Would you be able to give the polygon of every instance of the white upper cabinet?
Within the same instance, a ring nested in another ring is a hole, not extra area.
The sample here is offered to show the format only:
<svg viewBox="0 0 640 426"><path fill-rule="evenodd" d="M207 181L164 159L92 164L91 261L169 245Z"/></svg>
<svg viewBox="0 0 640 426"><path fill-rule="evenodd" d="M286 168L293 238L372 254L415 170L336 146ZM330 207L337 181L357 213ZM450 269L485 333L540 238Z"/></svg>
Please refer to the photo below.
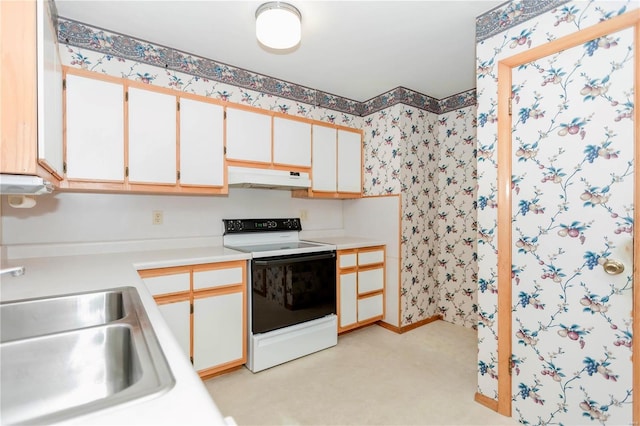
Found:
<svg viewBox="0 0 640 426"><path fill-rule="evenodd" d="M312 153L313 157L312 172L312 191L318 191L336 192L337 187L337 138L336 129L324 126L313 125L313 136Z"/></svg>
<svg viewBox="0 0 640 426"><path fill-rule="evenodd" d="M312 191L328 193L332 193L338 196L342 196L346 193L361 194L362 160L361 133L328 127L320 125L313 125L312 150L313 155L312 176Z"/></svg>
<svg viewBox="0 0 640 426"><path fill-rule="evenodd" d="M349 192L360 193L362 189L361 177L362 175L362 155L361 134L342 130L338 130L338 160L337 164L338 174L338 179L337 188L338 192Z"/></svg>
<svg viewBox="0 0 640 426"><path fill-rule="evenodd" d="M224 145L223 141L224 129L224 112L222 107L211 103L182 98L180 102L180 183L186 185L222 186L224 182Z"/></svg>
<svg viewBox="0 0 640 426"><path fill-rule="evenodd" d="M291 165L301 167L311 167L311 124L304 122L276 117L273 119L273 163L281 165Z"/></svg>
<svg viewBox="0 0 640 426"><path fill-rule="evenodd" d="M38 111L38 160L62 178L63 171L63 114L62 101L63 97L61 61L58 50L57 34L51 14L50 6L48 1L38 1L36 5L37 25L37 37L38 97L37 107Z"/></svg>
<svg viewBox="0 0 640 426"><path fill-rule="evenodd" d="M120 181L124 181L124 104L123 85L92 78L87 78L67 73L66 80L66 147L67 179Z"/></svg>
<svg viewBox="0 0 640 426"><path fill-rule="evenodd" d="M175 184L177 175L176 166L176 97L172 95L130 87L128 101L129 133L128 151L129 155L129 182L136 183Z"/></svg>
<svg viewBox="0 0 640 426"><path fill-rule="evenodd" d="M271 163L271 116L233 108L227 108L226 123L226 127L227 159L233 160L257 162L267 163Z"/></svg>

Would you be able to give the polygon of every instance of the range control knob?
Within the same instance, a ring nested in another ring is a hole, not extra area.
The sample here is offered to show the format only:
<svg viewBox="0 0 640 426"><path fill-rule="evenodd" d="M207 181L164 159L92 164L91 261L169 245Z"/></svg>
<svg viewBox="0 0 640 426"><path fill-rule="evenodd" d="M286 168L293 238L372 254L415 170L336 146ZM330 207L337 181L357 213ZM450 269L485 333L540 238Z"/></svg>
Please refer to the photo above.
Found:
<svg viewBox="0 0 640 426"><path fill-rule="evenodd" d="M274 221L268 221L267 224L267 228L275 228L277 227L277 223Z"/></svg>

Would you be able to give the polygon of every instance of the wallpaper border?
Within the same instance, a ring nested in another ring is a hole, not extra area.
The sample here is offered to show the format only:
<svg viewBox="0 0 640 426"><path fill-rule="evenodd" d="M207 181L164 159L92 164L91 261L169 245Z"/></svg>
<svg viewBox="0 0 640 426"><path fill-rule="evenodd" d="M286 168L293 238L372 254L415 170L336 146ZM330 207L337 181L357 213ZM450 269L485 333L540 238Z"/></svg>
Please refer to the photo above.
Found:
<svg viewBox="0 0 640 426"><path fill-rule="evenodd" d="M135 61L216 81L308 104L362 117L375 113L397 104L404 104L430 112L439 114L476 104L476 90L471 89L440 100L404 87L398 87L366 101L361 102L275 78L181 51L62 17L58 17L58 39L61 43L97 52L103 54Z"/></svg>
<svg viewBox="0 0 640 426"><path fill-rule="evenodd" d="M509 1L481 15L476 18L476 42L480 42L502 32L564 4L568 3L572 0L523 0L519 1Z"/></svg>
<svg viewBox="0 0 640 426"><path fill-rule="evenodd" d="M375 113L397 104L404 104L437 114L441 114L476 104L476 88L441 99L437 99L404 87L397 87L366 101L361 102L250 71L210 59L201 57L122 34L103 29L62 17L57 17L58 36L59 42L105 54L145 63L151 65L241 87L300 102L362 117ZM522 0L518 2L510 2L476 17L476 41L479 42L570 1L571 0Z"/></svg>

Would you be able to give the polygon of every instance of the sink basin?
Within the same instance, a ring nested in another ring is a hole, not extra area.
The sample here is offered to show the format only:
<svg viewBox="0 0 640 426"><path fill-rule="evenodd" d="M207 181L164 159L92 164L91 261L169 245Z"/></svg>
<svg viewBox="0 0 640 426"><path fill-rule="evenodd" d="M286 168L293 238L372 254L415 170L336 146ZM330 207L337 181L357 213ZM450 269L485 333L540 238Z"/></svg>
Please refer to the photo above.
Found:
<svg viewBox="0 0 640 426"><path fill-rule="evenodd" d="M104 324L123 318L123 291L102 291L90 293L76 294L56 297L29 299L15 302L0 304L0 342L4 342L57 332Z"/></svg>
<svg viewBox="0 0 640 426"><path fill-rule="evenodd" d="M0 304L0 312L2 323L2 340L0 344L0 389L0 424L42 424L68 419L100 410L157 396L173 387L174 380L137 292L134 287L123 287L106 291L76 294L60 297L34 299ZM7 320L15 325L24 319L25 325L15 330L6 325ZM43 310L47 315L32 310Z"/></svg>

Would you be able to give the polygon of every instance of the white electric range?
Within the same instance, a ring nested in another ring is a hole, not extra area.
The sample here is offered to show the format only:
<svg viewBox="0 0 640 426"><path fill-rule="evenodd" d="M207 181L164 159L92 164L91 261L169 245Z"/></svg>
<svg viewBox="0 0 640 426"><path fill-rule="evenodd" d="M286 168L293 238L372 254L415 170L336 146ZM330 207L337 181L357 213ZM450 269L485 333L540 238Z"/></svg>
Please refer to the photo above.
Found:
<svg viewBox="0 0 640 426"><path fill-rule="evenodd" d="M251 371L256 372L335 345L337 341L336 290L336 247L332 245L300 240L301 223L299 218L270 219L224 219L223 243L225 247L251 254L248 282L248 355L247 366Z"/></svg>

